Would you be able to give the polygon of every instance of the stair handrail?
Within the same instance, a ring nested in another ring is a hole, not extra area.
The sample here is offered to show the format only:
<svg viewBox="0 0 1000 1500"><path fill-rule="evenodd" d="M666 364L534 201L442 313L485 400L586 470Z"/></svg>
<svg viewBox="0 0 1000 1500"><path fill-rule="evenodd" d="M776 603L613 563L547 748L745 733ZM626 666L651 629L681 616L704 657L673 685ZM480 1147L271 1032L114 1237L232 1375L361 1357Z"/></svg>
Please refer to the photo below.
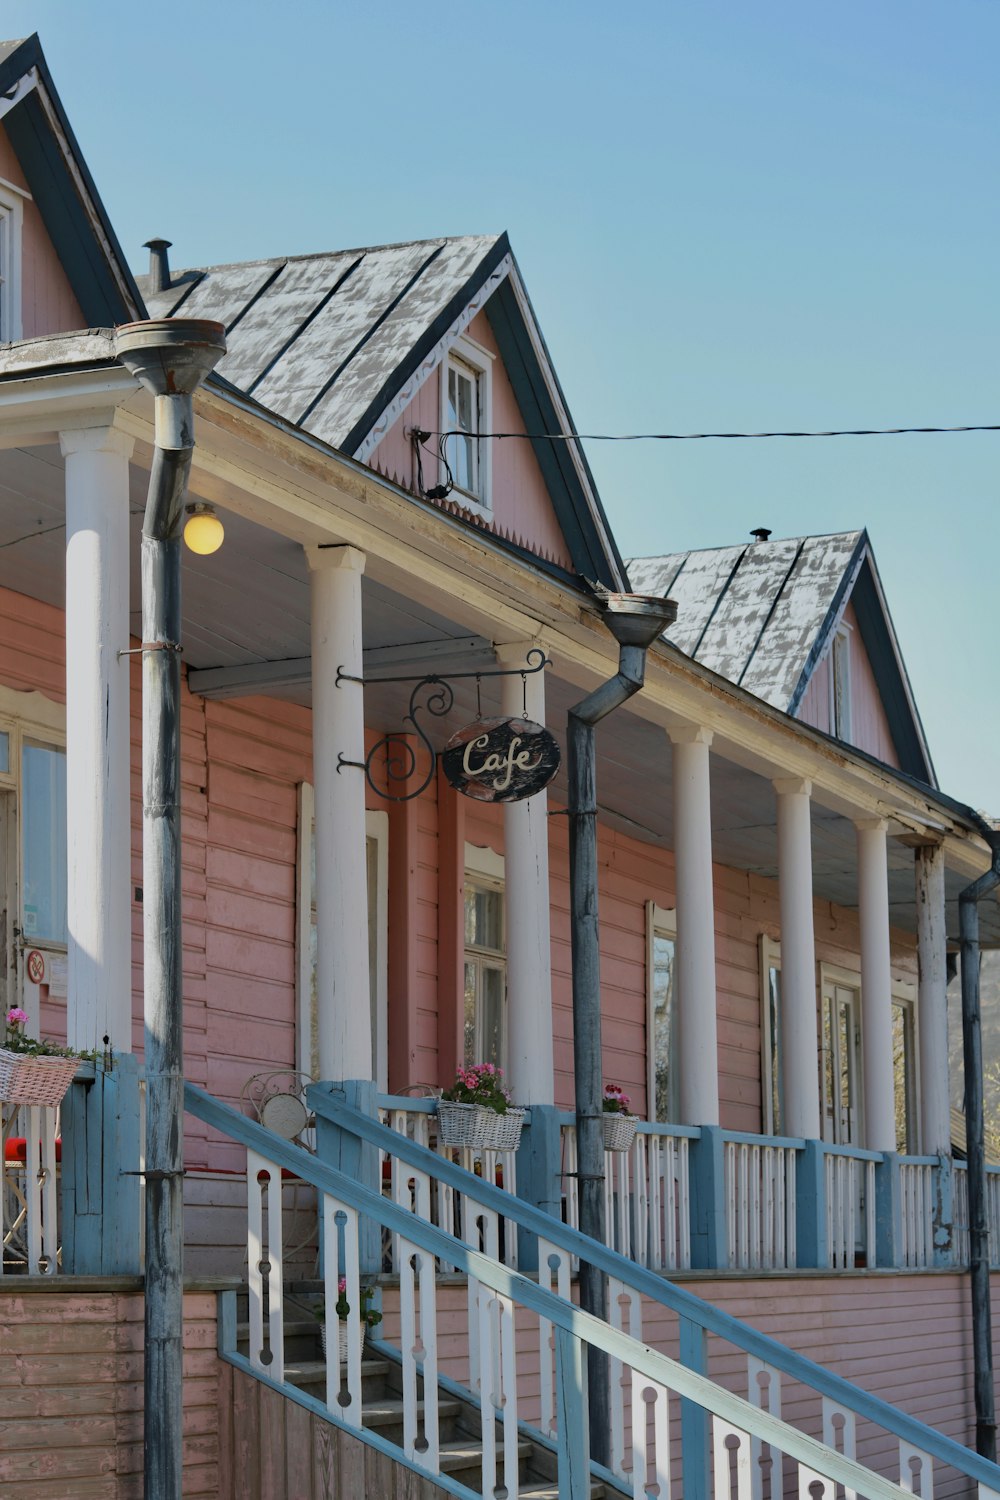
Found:
<svg viewBox="0 0 1000 1500"><path fill-rule="evenodd" d="M550 1323L565 1336L593 1346L654 1383L689 1400L738 1429L766 1443L798 1463L871 1500L911 1500L910 1492L716 1383L615 1328L370 1189L191 1084L184 1083L184 1110L279 1167L286 1167L303 1180L385 1226L431 1256L446 1261L494 1292L513 1300ZM389 1137L388 1146L402 1137L361 1115L345 1123L372 1126ZM995 1490L998 1469L984 1460L979 1460L983 1483ZM481 1180L459 1169L463 1191ZM308 1090L312 1104L315 1092L329 1087L316 1084ZM539 1215L545 1229L554 1222L547 1215ZM592 1243L583 1236L573 1236L588 1248ZM492 1189L502 1200L511 1196ZM324 1106L333 1098L328 1092L323 1100ZM435 1163L441 1158L425 1152Z"/></svg>
<svg viewBox="0 0 1000 1500"><path fill-rule="evenodd" d="M804 1356L789 1349L740 1320L509 1193L498 1188L348 1105L342 1093L326 1082L310 1086L307 1099L315 1113L442 1182L571 1255L582 1258L625 1285L824 1395L994 1491L1000 1491L1000 1467L957 1442ZM454 1264L454 1252L445 1252ZM408 1228L404 1237L415 1238Z"/></svg>

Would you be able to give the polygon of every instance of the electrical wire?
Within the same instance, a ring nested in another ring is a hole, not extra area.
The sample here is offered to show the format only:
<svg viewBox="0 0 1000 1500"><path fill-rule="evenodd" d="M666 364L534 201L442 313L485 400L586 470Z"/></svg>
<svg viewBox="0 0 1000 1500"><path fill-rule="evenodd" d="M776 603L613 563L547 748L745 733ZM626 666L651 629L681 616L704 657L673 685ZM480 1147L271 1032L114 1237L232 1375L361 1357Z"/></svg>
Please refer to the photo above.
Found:
<svg viewBox="0 0 1000 1500"><path fill-rule="evenodd" d="M443 443L451 436L472 437L476 440L493 440L516 439L535 441L563 441L567 442L596 441L623 442L648 441L745 440L784 438L826 438L895 435L966 433L975 432L1000 432L1000 423L957 426L937 426L801 431L658 433L613 434L605 433L550 433L492 432L471 434L455 430L426 432L423 436L436 437Z"/></svg>

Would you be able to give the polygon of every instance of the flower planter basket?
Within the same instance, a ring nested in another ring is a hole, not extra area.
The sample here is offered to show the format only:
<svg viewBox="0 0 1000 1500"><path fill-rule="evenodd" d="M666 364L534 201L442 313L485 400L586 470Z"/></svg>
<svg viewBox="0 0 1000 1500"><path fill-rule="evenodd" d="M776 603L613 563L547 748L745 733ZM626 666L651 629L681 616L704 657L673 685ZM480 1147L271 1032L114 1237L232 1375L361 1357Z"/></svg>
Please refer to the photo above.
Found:
<svg viewBox="0 0 1000 1500"><path fill-rule="evenodd" d="M479 1104L459 1103L441 1100L437 1112L439 1143L449 1147L459 1147L482 1150L505 1151L517 1149L525 1113L524 1109L510 1108L503 1114Z"/></svg>
<svg viewBox="0 0 1000 1500"><path fill-rule="evenodd" d="M79 1058L73 1057L33 1056L0 1047L0 1100L11 1104L55 1107L59 1105L79 1067Z"/></svg>
<svg viewBox="0 0 1000 1500"><path fill-rule="evenodd" d="M605 1112L602 1116L602 1125L605 1151L627 1152L634 1142L638 1120L638 1116L616 1112Z"/></svg>
<svg viewBox="0 0 1000 1500"><path fill-rule="evenodd" d="M337 1319L338 1332L338 1353L340 1362L346 1364L348 1356L348 1323L346 1319ZM321 1340L324 1359L327 1353L327 1324L325 1320L320 1324ZM367 1324L363 1321L360 1326L360 1345L363 1354L367 1331Z"/></svg>

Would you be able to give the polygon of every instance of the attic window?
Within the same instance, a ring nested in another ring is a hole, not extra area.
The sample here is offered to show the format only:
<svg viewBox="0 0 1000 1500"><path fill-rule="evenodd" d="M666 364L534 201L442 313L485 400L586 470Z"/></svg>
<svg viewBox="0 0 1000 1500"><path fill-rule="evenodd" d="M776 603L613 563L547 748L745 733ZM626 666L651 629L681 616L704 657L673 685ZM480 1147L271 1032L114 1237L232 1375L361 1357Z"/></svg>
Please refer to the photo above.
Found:
<svg viewBox="0 0 1000 1500"><path fill-rule="evenodd" d="M851 707L851 683L850 660L851 631L849 626L841 625L834 636L831 657L830 688L830 719L831 731L835 737L850 744L852 736Z"/></svg>
<svg viewBox="0 0 1000 1500"><path fill-rule="evenodd" d="M491 354L468 338L462 338L454 345L442 367L441 412L442 428L451 434L445 441L445 455L455 489L475 502L475 509L491 512L491 467L488 443L482 441L479 435L490 430L491 410ZM442 471L442 482L449 477Z"/></svg>
<svg viewBox="0 0 1000 1500"><path fill-rule="evenodd" d="M21 251L24 193L0 179L0 343L8 343L22 338L21 307Z"/></svg>

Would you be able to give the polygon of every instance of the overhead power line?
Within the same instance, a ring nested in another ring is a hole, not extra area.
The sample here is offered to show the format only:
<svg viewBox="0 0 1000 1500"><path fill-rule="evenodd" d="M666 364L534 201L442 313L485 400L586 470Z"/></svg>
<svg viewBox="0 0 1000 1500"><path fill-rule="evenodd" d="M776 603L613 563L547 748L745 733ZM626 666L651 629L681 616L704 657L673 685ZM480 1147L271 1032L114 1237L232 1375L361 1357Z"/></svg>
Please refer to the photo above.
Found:
<svg viewBox="0 0 1000 1500"><path fill-rule="evenodd" d="M800 431L657 433L612 434L606 433L539 433L505 432L472 433L456 430L419 432L420 439L435 437L442 440L452 437L463 437L474 441L492 439L498 440L515 439L534 441L561 441L570 442L593 441L624 442L647 441L746 440L785 438L827 438L896 435L967 433L974 432L1000 432L1000 424L973 424L958 426L936 426Z"/></svg>

